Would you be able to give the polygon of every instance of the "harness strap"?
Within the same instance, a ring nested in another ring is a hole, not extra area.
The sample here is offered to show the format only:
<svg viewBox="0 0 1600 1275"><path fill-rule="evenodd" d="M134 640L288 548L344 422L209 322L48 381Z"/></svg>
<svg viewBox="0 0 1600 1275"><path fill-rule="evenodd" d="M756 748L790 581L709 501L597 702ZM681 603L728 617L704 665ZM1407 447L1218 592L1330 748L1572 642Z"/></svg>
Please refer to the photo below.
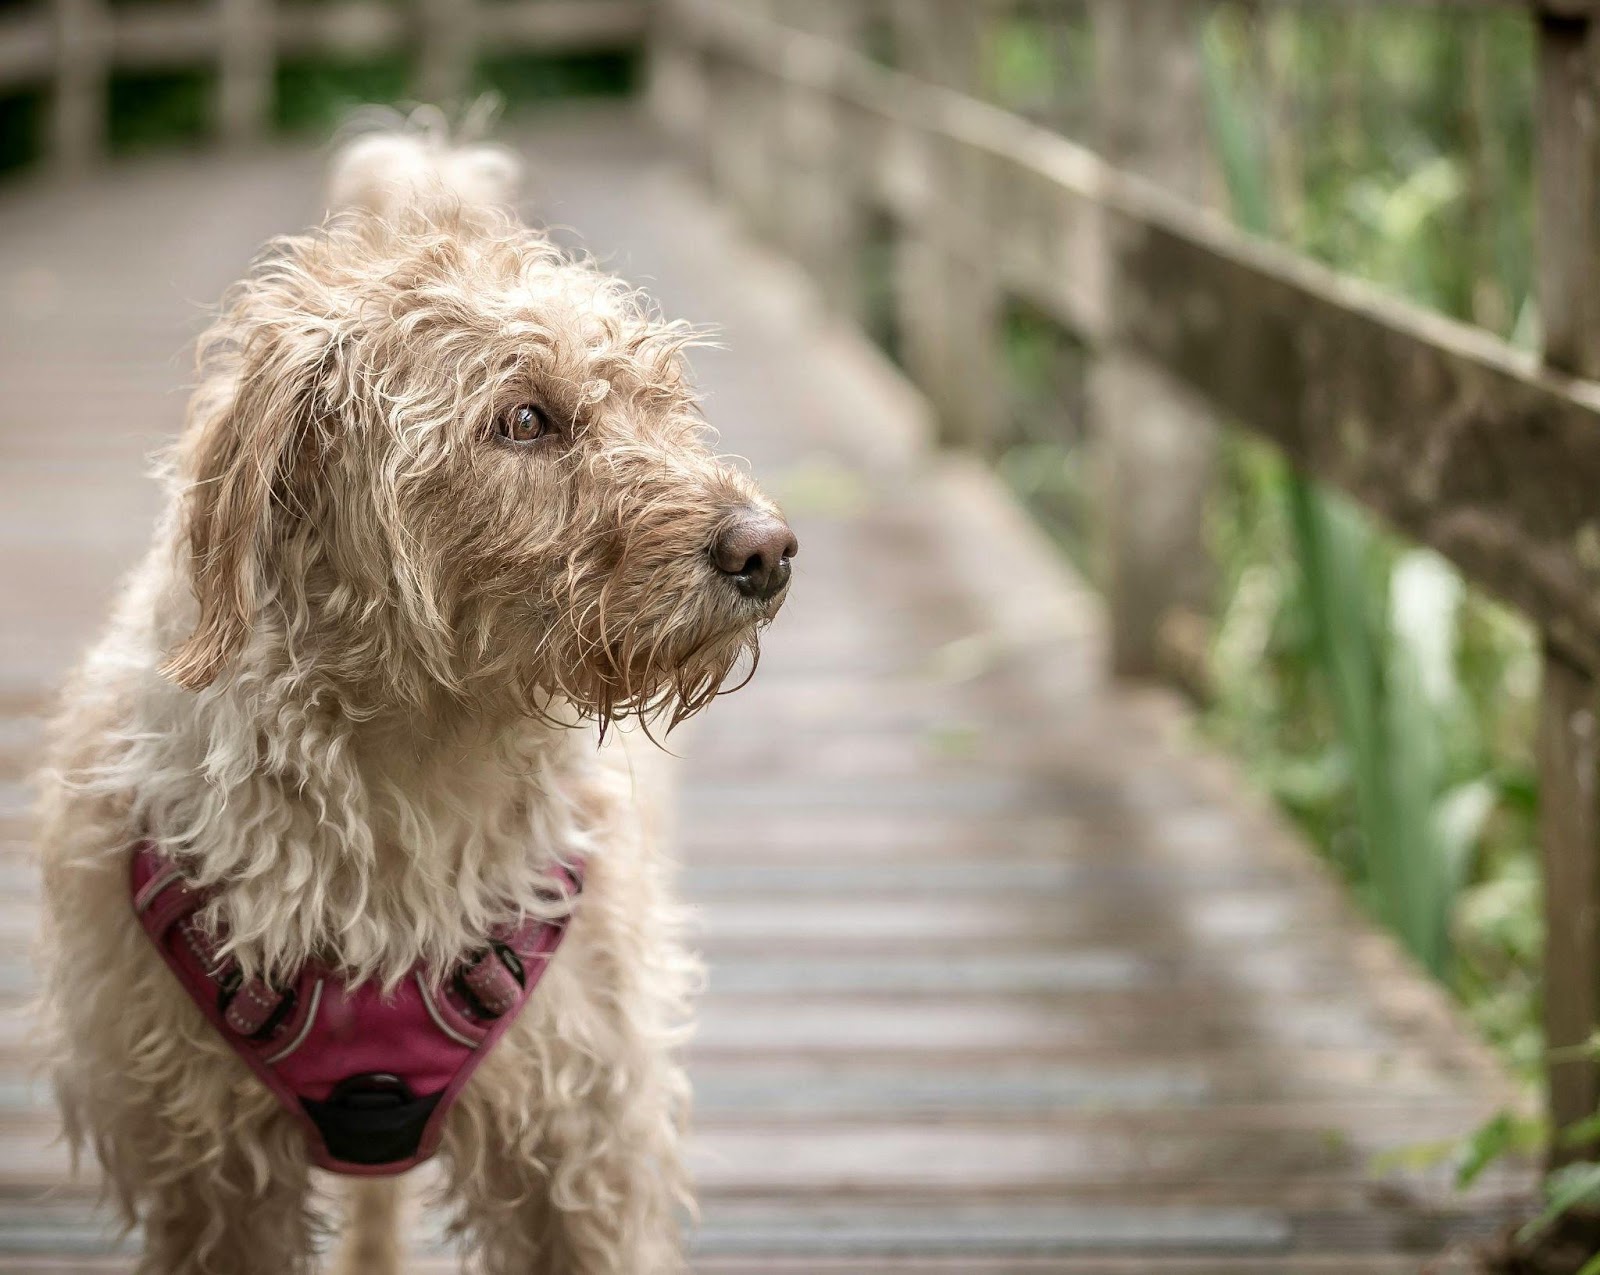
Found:
<svg viewBox="0 0 1600 1275"><path fill-rule="evenodd" d="M281 1021L291 994L276 989L259 977L243 981L237 961L230 957L220 957L218 939L199 921L198 914L209 899L209 894L184 880L175 866L168 865L146 884L135 899L135 908L147 930L158 937L176 927L183 940L218 988L219 1004L225 1004L224 1017L227 1026L244 1037L256 1038Z"/></svg>
<svg viewBox="0 0 1600 1275"><path fill-rule="evenodd" d="M515 961L515 955L501 945L494 945L484 950L469 962L461 966L457 975L461 987L474 1006L481 1009L486 1017L499 1018L518 1003L523 984L519 963L516 972L509 968L508 957Z"/></svg>
<svg viewBox="0 0 1600 1275"><path fill-rule="evenodd" d="M216 887L196 886L148 840L130 848L131 902L139 923L203 1015L305 1131L312 1162L337 1173L396 1173L430 1157L441 1143L446 1114L482 1058L504 1034L533 993L564 935L583 884L584 864L554 865L552 886L542 904L567 903L564 913L545 918L526 915L493 927L480 947L441 970L417 965L397 987L348 982L337 971L311 960L279 987L244 975L237 959L226 953L227 935L206 923L204 909L216 896Z"/></svg>
<svg viewBox="0 0 1600 1275"><path fill-rule="evenodd" d="M278 991L261 979L253 978L240 985L230 998L224 1016L227 1025L241 1035L253 1038L263 1035L280 1022L291 998L291 993Z"/></svg>
<svg viewBox="0 0 1600 1275"><path fill-rule="evenodd" d="M294 989L279 989L258 976L245 981L235 958L220 955L220 940L200 922L198 914L211 899L212 891L191 884L169 860L164 864L136 894L133 907L147 930L156 940L174 928L217 988L219 1005L228 1028L247 1038L265 1040L288 1018L294 999ZM520 1004L528 978L516 948L524 926L497 926L490 944L461 962L455 973L456 985L471 1009L484 1019L498 1019ZM575 899L583 890L582 872L557 864L565 890L547 892L549 901Z"/></svg>

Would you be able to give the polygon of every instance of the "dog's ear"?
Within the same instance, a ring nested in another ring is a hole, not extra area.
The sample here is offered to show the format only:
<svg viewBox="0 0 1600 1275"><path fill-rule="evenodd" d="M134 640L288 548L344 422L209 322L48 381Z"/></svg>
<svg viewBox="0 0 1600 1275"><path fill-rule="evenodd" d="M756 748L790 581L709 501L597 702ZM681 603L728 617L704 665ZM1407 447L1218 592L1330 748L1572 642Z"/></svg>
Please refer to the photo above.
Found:
<svg viewBox="0 0 1600 1275"><path fill-rule="evenodd" d="M307 471L315 464L313 435L319 419L317 380L330 348L330 334L314 323L280 322L256 327L238 357L238 373L211 396L202 387L179 450L179 472L185 483L182 514L192 585L200 609L195 630L168 655L161 672L182 687L196 691L214 682L245 646L261 599L266 560L290 523L303 514Z"/></svg>

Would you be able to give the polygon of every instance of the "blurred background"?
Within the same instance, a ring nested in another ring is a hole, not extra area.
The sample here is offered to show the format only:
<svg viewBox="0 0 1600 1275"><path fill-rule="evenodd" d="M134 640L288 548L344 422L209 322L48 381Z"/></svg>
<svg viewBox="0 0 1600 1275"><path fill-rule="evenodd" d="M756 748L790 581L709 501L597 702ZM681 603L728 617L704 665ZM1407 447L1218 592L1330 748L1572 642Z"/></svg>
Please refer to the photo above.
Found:
<svg viewBox="0 0 1600 1275"><path fill-rule="evenodd" d="M1568 707L1592 714L1593 474L1589 452L1547 466L1548 499L1537 486L1465 507L1528 549L1487 560L1422 506L1458 498L1460 485L1403 491L1412 462L1470 429L1451 416L1505 403L1506 431L1571 419L1592 429L1593 398L1554 373L1593 374L1600 329L1590 321L1600 65L1585 3L1279 3L1274 0L0 0L0 241L72 193L112 199L116 182L151 162L227 183L237 155L291 155L326 138L360 104L465 103L491 93L504 104L501 133L558 138L550 168L576 155L577 193L550 211L626 253L640 171L666 168L798 267L819 299L808 330L865 334L881 369L916 392L935 439L977 459L1109 616L1096 667L1183 700L1183 750L1224 753L1445 996L1462 1038L1492 1049L1506 1098L1447 1136L1400 1139L1387 1165L1470 1182L1489 1161L1513 1152L1547 1158L1563 1219L1600 1202L1592 1031L1600 1024L1600 847L1592 756L1579 739L1544 735L1563 815L1541 822L1541 677L1547 647L1574 668ZM860 480L834 462L775 451L798 522L848 520ZM1555 1122L1536 1114L1551 1064L1541 852L1561 857L1562 995ZM1275 397L1190 366L1212 349L1169 314L1243 339L1283 338L1234 353L1284 381L1282 413L1234 410ZM962 721L933 724L930 747L945 763L969 761L981 748ZM1325 351L1355 314L1380 385ZM1368 460L1327 454L1343 424L1337 401L1356 399ZM1600 1270L1582 1228L1550 1263L1501 1270ZM862 650L839 654L866 696L890 680ZM1183 275L1195 257L1157 250L1170 238L1234 273ZM13 340L39 280L14 288ZM949 637L922 655L949 660L972 656ZM617 173L593 165L621 131Z"/></svg>

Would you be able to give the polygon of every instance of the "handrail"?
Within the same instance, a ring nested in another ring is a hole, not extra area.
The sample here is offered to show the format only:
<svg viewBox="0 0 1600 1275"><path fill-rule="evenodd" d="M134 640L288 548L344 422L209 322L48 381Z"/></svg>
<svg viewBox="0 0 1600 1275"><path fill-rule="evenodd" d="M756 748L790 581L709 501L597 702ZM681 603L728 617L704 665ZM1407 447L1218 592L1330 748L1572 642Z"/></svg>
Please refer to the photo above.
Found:
<svg viewBox="0 0 1600 1275"><path fill-rule="evenodd" d="M156 1L112 6L101 0L52 0L49 6L0 15L0 92L9 93L35 86L51 90L52 103L47 157L61 167L79 170L104 154L107 129L107 82L113 73L213 68L217 73L215 111L222 136L235 142L266 133L271 112L273 70L280 56L373 56L404 50L417 53L420 74L419 97L437 102L456 98L470 87L472 61L480 50L559 53L632 47L641 44L648 24L650 0L417 0L414 9L370 0L344 0L328 5L275 4L273 0L209 0L191 5Z"/></svg>

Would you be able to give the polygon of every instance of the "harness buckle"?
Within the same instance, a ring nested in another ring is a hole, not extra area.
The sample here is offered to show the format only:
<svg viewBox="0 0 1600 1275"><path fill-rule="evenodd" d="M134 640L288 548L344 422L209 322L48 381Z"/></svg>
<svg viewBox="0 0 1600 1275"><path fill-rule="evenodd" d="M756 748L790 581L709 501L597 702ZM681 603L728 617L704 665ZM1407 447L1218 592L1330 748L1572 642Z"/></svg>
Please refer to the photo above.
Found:
<svg viewBox="0 0 1600 1275"><path fill-rule="evenodd" d="M507 943L496 940L458 968L455 978L455 988L462 998L475 1013L486 1019L497 1019L516 1006L526 983L526 975L520 957Z"/></svg>
<svg viewBox="0 0 1600 1275"><path fill-rule="evenodd" d="M259 1041L268 1039L289 1016L295 1007L296 995L294 990L279 991L260 978L244 981L237 967L230 964L229 968L217 978L218 993L217 1006L229 1028L248 1039Z"/></svg>

